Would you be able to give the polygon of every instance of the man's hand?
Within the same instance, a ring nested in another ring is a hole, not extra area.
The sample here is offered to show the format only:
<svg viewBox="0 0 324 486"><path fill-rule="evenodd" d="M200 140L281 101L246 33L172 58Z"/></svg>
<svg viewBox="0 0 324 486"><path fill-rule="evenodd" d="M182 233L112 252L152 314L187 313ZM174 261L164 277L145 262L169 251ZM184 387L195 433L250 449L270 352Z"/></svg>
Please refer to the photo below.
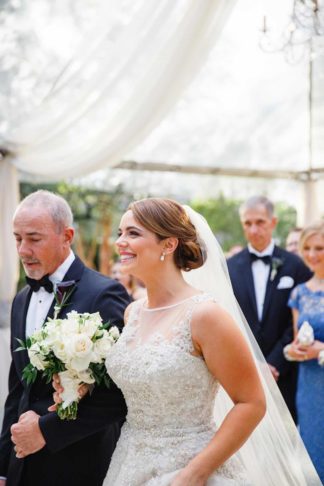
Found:
<svg viewBox="0 0 324 486"><path fill-rule="evenodd" d="M0 486L6 486L6 480L2 479L0 479Z"/></svg>
<svg viewBox="0 0 324 486"><path fill-rule="evenodd" d="M275 381L278 381L280 373L279 372L274 366L268 363L269 368Z"/></svg>
<svg viewBox="0 0 324 486"><path fill-rule="evenodd" d="M40 450L44 447L46 443L39 427L39 415L32 411L28 411L20 416L18 423L12 425L11 430L11 440L15 444L16 458L23 458Z"/></svg>

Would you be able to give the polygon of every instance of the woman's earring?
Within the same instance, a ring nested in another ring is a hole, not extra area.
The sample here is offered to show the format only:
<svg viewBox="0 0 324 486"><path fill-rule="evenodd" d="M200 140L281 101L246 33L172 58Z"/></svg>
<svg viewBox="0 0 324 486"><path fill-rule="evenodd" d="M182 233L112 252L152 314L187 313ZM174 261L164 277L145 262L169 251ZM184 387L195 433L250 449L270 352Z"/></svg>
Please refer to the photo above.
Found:
<svg viewBox="0 0 324 486"><path fill-rule="evenodd" d="M163 252L160 257L160 261L163 262L165 259L165 253Z"/></svg>

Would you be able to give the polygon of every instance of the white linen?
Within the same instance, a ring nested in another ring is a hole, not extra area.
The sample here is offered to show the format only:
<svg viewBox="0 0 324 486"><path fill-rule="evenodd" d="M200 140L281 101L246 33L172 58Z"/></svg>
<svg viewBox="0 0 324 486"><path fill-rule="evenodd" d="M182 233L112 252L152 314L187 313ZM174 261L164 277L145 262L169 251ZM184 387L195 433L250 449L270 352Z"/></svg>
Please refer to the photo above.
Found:
<svg viewBox="0 0 324 486"><path fill-rule="evenodd" d="M44 176L47 180L79 175L116 164L160 122L205 61L207 54L215 44L235 0L161 0L154 2L135 0L119 2L106 0L104 12L98 11L98 25L84 40L52 90L37 109L28 116L19 117L19 106L15 107L18 116L9 125L1 145L15 153L14 159L0 160L0 168L10 174L10 178L1 173L0 208L9 207L7 213L9 220L0 218L0 233L7 252L0 247L0 261L5 268L0 269L0 285L6 277L16 283L16 274L8 262L14 260L12 243L10 239L12 210L17 204L17 177L11 164L25 172ZM124 17L128 7L132 15ZM15 295L13 289L9 297Z"/></svg>

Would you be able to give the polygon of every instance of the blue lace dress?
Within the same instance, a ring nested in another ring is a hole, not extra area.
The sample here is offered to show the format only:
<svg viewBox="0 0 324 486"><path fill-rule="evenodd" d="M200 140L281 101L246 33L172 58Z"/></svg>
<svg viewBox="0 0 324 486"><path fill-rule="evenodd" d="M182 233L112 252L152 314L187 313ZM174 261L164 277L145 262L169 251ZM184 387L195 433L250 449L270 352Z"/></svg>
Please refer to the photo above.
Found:
<svg viewBox="0 0 324 486"><path fill-rule="evenodd" d="M319 366L317 360L311 360L299 363L299 371L296 402L297 406L298 419L301 435L310 456L321 479L324 485L324 367ZM324 342L324 291L311 291L306 284L300 284L292 292L288 305L293 308L298 310L299 315L298 322L298 329L304 321L308 321L314 330L314 339Z"/></svg>

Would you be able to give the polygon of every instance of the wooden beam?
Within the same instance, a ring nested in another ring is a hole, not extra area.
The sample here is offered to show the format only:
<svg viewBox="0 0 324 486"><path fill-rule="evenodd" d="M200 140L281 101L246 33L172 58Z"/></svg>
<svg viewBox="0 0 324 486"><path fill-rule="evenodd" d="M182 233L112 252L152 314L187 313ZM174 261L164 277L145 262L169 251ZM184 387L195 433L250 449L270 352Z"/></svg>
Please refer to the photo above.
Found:
<svg viewBox="0 0 324 486"><path fill-rule="evenodd" d="M184 174L217 175L225 176L246 177L279 179L293 179L303 181L314 179L324 176L324 168L314 169L310 171L298 171L276 170L262 170L243 168L224 168L207 166L187 165L174 164L159 162L138 162L130 160L126 160L113 167L113 168L141 171L177 172Z"/></svg>

